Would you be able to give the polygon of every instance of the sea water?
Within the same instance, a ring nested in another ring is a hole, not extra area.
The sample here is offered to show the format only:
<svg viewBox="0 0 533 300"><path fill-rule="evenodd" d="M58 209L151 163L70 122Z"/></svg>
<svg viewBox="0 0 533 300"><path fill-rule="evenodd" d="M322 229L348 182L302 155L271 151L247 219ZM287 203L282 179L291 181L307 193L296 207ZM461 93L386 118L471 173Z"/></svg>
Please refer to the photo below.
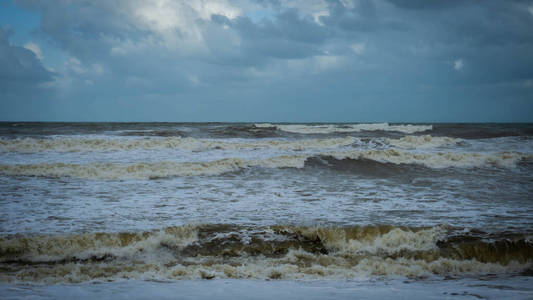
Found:
<svg viewBox="0 0 533 300"><path fill-rule="evenodd" d="M314 124L130 123L0 123L0 294L8 298L38 297L129 298L163 297L212 298L215 290L219 298L276 298L380 298L384 297L425 298L455 297L532 298L533 240L533 124Z"/></svg>

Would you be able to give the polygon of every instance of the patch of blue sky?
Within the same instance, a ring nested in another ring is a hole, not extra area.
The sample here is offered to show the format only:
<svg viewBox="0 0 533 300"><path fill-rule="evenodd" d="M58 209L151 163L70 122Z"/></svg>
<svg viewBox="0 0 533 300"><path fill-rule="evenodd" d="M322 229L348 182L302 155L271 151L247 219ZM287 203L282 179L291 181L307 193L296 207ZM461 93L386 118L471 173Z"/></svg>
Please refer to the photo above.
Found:
<svg viewBox="0 0 533 300"><path fill-rule="evenodd" d="M22 45L35 38L32 36L39 27L41 18L39 13L22 9L15 4L13 0L0 0L0 27L10 30L11 32L10 40L13 45Z"/></svg>
<svg viewBox="0 0 533 300"><path fill-rule="evenodd" d="M40 28L41 17L39 13L29 10L23 9L12 0L0 0L0 27L10 31L9 41L11 45L23 47L29 43L33 43L39 46L43 55L43 63L47 68L51 68L56 70L62 67L64 63L68 58L68 54L56 47L50 44L38 34L39 26Z"/></svg>

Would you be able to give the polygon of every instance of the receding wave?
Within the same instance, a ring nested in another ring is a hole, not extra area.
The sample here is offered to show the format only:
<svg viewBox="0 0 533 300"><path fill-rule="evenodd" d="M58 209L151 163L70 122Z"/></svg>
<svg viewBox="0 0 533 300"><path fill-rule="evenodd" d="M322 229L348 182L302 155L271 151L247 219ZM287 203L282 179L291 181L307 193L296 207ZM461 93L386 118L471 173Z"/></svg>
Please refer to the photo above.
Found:
<svg viewBox="0 0 533 300"><path fill-rule="evenodd" d="M121 150L144 149L178 149L198 151L218 149L227 150L253 149L270 148L286 150L300 150L309 149L332 148L350 145L357 141L353 137L318 139L292 140L293 141L284 140L238 141L224 141L208 139L170 137L168 138L136 139L96 139L74 138L44 139L27 138L23 139L4 140L0 140L0 150L12 152L27 152L50 151L70 152L83 151L98 151Z"/></svg>
<svg viewBox="0 0 533 300"><path fill-rule="evenodd" d="M496 274L528 271L532 267L533 255L533 243L523 234L492 236L490 240L478 236L455 234L452 228L444 225L426 228L414 228L389 226L315 227L276 226L262 227L248 227L233 225L190 225L146 232L120 233L94 233L63 235L17 236L0 238L0 281L51 282L75 282L129 278L148 279L234 278L281 279L318 278L345 279L368 276L398 276L416 277L437 275L442 276L463 276L467 274Z"/></svg>
<svg viewBox="0 0 533 300"><path fill-rule="evenodd" d="M109 163L76 164L58 163L49 163L14 165L0 165L0 174L9 175L56 177L72 177L94 179L145 179L181 176L216 175L252 167L275 168L304 168L309 159L322 157L339 161L348 160L370 160L380 163L400 165L419 165L430 168L437 169L454 167L459 168L486 167L514 168L520 161L533 161L533 155L513 152L489 153L456 153L452 152L418 153L389 149L387 150L369 150L363 151L357 150L341 152L326 152L315 154L289 155L256 160L245 160L237 158L227 158L215 161L201 162L142 162L129 164Z"/></svg>
<svg viewBox="0 0 533 300"><path fill-rule="evenodd" d="M260 124L255 124L256 127L261 128L275 128L282 131L303 134L318 134L337 133L350 132L373 131L392 131L410 134L418 132L422 132L432 130L433 126L431 125L414 125L410 124L402 125L391 125L387 123L352 124L330 124L312 125L294 124L286 125L278 124L262 123Z"/></svg>
<svg viewBox="0 0 533 300"><path fill-rule="evenodd" d="M401 148L408 149L423 149L440 147L445 146L453 146L463 141L462 139L447 137L434 137L430 135L424 135L420 136L407 136L397 139L392 139L390 138L386 139L389 145Z"/></svg>

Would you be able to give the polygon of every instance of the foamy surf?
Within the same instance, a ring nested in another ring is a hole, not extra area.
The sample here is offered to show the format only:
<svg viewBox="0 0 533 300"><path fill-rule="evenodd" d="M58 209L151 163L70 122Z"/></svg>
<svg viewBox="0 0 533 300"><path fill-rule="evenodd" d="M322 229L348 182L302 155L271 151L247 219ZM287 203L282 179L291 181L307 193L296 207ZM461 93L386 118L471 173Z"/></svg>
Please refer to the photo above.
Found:
<svg viewBox="0 0 533 300"><path fill-rule="evenodd" d="M258 166L269 168L303 168L306 158L305 156L283 156L274 158L261 160L252 160L248 161L236 158L231 158L205 162L145 162L130 164L106 163L80 164L50 163L23 165L0 165L0 174L13 175L54 177L73 177L89 179L142 179L161 178L179 176L217 175L229 172L232 172L251 167Z"/></svg>
<svg viewBox="0 0 533 300"><path fill-rule="evenodd" d="M108 163L75 164L59 163L52 163L4 165L0 165L0 174L11 175L57 177L73 177L91 179L141 179L160 178L178 176L217 175L253 167L274 168L304 168L307 160L316 157L332 158L340 161L345 160L370 160L381 163L389 163L399 165L405 165L414 164L436 169L448 168L452 167L459 168L487 167L514 168L520 161L532 161L533 154L503 152L490 154L484 153L460 153L450 152L416 153L391 149L379 150L332 152L325 152L313 154L290 155L254 160L245 160L237 158L228 158L214 161L198 162L143 162L130 164Z"/></svg>
<svg viewBox="0 0 533 300"><path fill-rule="evenodd" d="M354 160L367 159L382 163L403 164L414 164L423 166L434 169L451 168L451 167L460 168L489 167L515 168L520 161L531 161L533 158L532 154L513 152L485 153L469 152L433 152L419 153L401 150L391 149L385 150L352 151L338 152L331 152L326 155L339 160L349 159Z"/></svg>
<svg viewBox="0 0 533 300"><path fill-rule="evenodd" d="M322 139L288 140L250 140L249 142L240 140L236 141L192 138L169 137L164 138L124 139L103 139L81 138L66 138L44 139L29 138L8 140L0 140L0 150L6 152L33 152L46 151L69 152L104 151L123 151L139 149L151 150L170 149L179 149L193 151L201 151L217 149L226 150L239 150L274 149L300 151L307 149L323 149L340 147L350 145L358 140L352 137Z"/></svg>
<svg viewBox="0 0 533 300"><path fill-rule="evenodd" d="M457 279L468 285L489 278L487 285L502 286L501 277L516 283L532 274L532 175L533 157L531 149L533 127L529 124L432 124L330 124L310 124L136 123L27 123L21 124L1 123L0 133L0 282L15 295L23 295L17 287L40 286L52 289L68 286L103 288L90 282L108 282L113 292L119 284L166 282L167 287L179 284L188 287L190 279L206 287L202 279L225 279L216 281L274 283L273 279L289 279L281 283L324 282L326 286L360 281L372 290L374 283L394 280L445 285ZM501 296L488 293L488 298Z"/></svg>
<svg viewBox="0 0 533 300"><path fill-rule="evenodd" d="M175 227L150 232L82 234L75 235L10 237L0 239L0 258L4 270L0 275L0 281L23 281L52 283L103 280L119 280L125 278L166 280L171 279L251 278L260 279L346 279L373 276L404 276L408 277L495 274L511 274L524 271L531 267L533 256L533 245L522 237L506 238L500 241L485 241L479 238L466 236L461 238L451 235L449 227L414 228L386 226L324 227L294 227L290 226L242 227L231 225L199 225L195 226Z"/></svg>
<svg viewBox="0 0 533 300"><path fill-rule="evenodd" d="M292 124L288 125L280 124L260 123L254 125L258 128L275 128L282 131L303 134L317 134L342 133L368 131L391 131L409 134L427 131L434 129L432 125L414 125L410 124L402 125L391 125L387 123L352 124L332 124L314 125Z"/></svg>
<svg viewBox="0 0 533 300"><path fill-rule="evenodd" d="M396 147L407 149L423 149L436 148L446 146L454 146L464 141L462 139L447 137L434 137L430 135L424 135L420 136L406 136L402 138L396 139L387 138L386 140L389 145Z"/></svg>

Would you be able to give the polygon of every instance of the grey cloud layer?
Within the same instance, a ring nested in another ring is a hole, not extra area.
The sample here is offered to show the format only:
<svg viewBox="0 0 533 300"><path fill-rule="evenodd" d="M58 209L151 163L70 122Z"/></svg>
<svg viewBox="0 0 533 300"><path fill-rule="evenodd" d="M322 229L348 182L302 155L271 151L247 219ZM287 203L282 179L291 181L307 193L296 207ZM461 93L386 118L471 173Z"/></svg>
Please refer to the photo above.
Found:
<svg viewBox="0 0 533 300"><path fill-rule="evenodd" d="M118 99L106 102L117 110L124 109L125 97L129 97L132 105L157 102L163 107L176 109L175 120L244 120L251 119L301 121L308 120L357 121L365 118L377 121L422 120L415 114L425 114L435 120L497 120L530 119L526 111L532 109L533 77L533 1L407 1L399 0L377 1L364 0L354 1L212 1L210 6L201 6L210 1L79 1L75 2L22 0L17 2L24 8L37 11L42 15L39 33L73 58L58 72L63 83L50 87L59 90L68 85L68 93L58 91L55 96L76 98L80 102ZM50 81L53 76L33 57L31 68L11 66L2 69L2 78L12 78L21 72L36 82ZM511 99L515 108L498 117L499 105ZM2 58L15 51L5 37L2 42ZM480 116L464 110L484 103L486 107ZM244 119L229 107L244 109L248 115ZM159 112L151 107L152 114L146 119L155 119ZM300 110L300 119L287 119ZM228 107L213 111L216 105ZM157 8L157 3L166 3L165 7ZM262 17L252 17L259 10ZM401 108L402 104L414 109ZM443 110L448 103L452 108ZM322 109L326 102L330 107Z"/></svg>

